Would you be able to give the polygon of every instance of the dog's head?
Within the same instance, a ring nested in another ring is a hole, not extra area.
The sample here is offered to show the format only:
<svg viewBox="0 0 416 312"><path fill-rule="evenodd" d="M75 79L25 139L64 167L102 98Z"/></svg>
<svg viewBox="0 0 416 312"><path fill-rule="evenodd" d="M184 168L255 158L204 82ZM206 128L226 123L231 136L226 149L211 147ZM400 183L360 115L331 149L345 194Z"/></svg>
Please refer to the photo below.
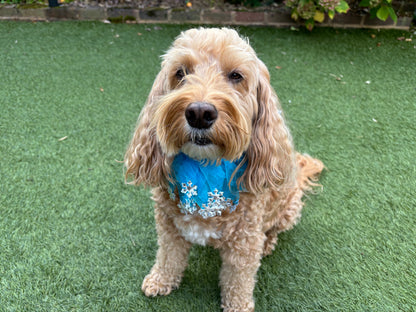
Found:
<svg viewBox="0 0 416 312"><path fill-rule="evenodd" d="M162 68L154 83L146 104L142 111L132 140L125 157L127 174L134 174L134 184L143 183L152 186L165 185L169 174L169 166L173 157L181 151L193 158L216 160L223 158L233 160L245 155L244 161L248 162L247 168L242 178L246 189L257 193L268 187L278 187L293 176L294 165L291 138L282 116L277 97L269 83L269 73L263 62L259 60L251 46L232 29L209 29L192 29L182 33L163 57Z"/></svg>

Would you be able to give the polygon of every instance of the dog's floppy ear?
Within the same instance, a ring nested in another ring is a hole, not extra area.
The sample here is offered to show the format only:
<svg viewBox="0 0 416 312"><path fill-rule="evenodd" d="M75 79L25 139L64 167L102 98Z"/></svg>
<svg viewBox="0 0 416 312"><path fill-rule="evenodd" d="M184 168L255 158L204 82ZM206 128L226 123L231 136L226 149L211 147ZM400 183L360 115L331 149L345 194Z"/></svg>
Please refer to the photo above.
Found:
<svg viewBox="0 0 416 312"><path fill-rule="evenodd" d="M126 169L126 178L131 174L135 179L129 183L134 184L142 184L153 187L165 185L168 173L166 161L166 157L162 151L156 137L156 129L151 120L154 115L157 108L157 102L158 98L166 93L168 89L168 80L166 68L162 67L154 82L153 86L145 105L140 113L136 127L131 141L125 155L124 162Z"/></svg>
<svg viewBox="0 0 416 312"><path fill-rule="evenodd" d="M278 188L287 183L292 181L295 176L295 172L296 168L292 140L288 129L285 124L283 116L278 100L277 96L270 84L270 76L266 67L262 61L258 60L259 68L259 76L257 88L257 99L258 111L253 122L252 138L247 153L248 165L243 177L245 188L249 191L256 193L261 193L266 188Z"/></svg>

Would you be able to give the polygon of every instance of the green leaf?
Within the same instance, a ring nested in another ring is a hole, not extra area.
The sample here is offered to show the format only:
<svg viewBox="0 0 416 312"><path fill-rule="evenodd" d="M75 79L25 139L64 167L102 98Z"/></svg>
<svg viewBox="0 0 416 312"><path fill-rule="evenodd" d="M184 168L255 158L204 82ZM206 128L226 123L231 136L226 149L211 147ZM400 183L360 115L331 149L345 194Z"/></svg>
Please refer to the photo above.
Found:
<svg viewBox="0 0 416 312"><path fill-rule="evenodd" d="M315 12L314 19L314 20L320 23L322 23L323 22L325 18L325 14L322 12L318 10Z"/></svg>
<svg viewBox="0 0 416 312"><path fill-rule="evenodd" d="M297 10L295 7L292 11L291 18L295 21L297 21L299 19L299 15Z"/></svg>
<svg viewBox="0 0 416 312"><path fill-rule="evenodd" d="M312 18L310 19L309 19L305 22L306 28L310 31L312 31L314 27L315 23L313 18Z"/></svg>
<svg viewBox="0 0 416 312"><path fill-rule="evenodd" d="M397 16L393 8L392 7L388 7L390 17L391 17L393 21L397 23Z"/></svg>
<svg viewBox="0 0 416 312"><path fill-rule="evenodd" d="M359 4L360 7L369 7L370 5L370 0L362 0Z"/></svg>
<svg viewBox="0 0 416 312"><path fill-rule="evenodd" d="M335 11L331 10L329 10L328 13L329 18L332 20L333 19L335 15Z"/></svg>
<svg viewBox="0 0 416 312"><path fill-rule="evenodd" d="M339 4L335 7L335 10L339 13L347 13L349 9L350 9L348 4L345 0L341 0Z"/></svg>
<svg viewBox="0 0 416 312"><path fill-rule="evenodd" d="M389 16L389 10L387 6L383 5L377 10L377 11L376 15L378 19L383 20L381 21L386 21Z"/></svg>

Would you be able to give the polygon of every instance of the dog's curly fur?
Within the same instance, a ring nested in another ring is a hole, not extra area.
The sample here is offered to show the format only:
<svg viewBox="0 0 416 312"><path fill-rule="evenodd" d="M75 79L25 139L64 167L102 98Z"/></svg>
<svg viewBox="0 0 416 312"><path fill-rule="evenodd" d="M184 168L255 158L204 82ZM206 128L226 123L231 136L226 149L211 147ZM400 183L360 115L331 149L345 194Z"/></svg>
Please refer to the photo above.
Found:
<svg viewBox="0 0 416 312"><path fill-rule="evenodd" d="M219 249L223 261L220 276L223 311L254 311L253 291L261 258L271 253L277 240L278 233L292 228L299 219L303 204L301 200L303 194L313 186L323 168L322 162L309 156L296 153L276 95L270 84L269 72L247 41L230 29L199 28L182 32L164 56L161 71L157 76L147 101L140 115L136 129L125 156L126 176L133 175L133 184L143 184L152 187L159 247L155 264L143 282L142 289L146 296L166 295L178 287L187 264L188 253L192 243L207 244ZM240 194L240 201L236 211L205 219L196 215L184 215L168 194L170 168L174 155L183 152L195 158L236 160L243 156L248 165L240 180L246 190ZM189 104L197 102L211 103L218 112L218 118L208 130L193 129L187 122L185 111ZM195 144L195 137L207 137L212 144L205 145Z"/></svg>

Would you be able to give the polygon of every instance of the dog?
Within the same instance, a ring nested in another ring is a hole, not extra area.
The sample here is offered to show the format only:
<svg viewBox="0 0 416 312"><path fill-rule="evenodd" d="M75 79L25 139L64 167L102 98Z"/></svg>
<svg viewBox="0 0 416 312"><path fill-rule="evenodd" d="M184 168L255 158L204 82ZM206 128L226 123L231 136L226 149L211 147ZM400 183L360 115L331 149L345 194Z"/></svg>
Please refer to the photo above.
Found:
<svg viewBox="0 0 416 312"><path fill-rule="evenodd" d="M172 290L178 288L187 264L188 254L192 244L209 245L219 250L222 261L220 274L221 306L225 312L240 311L254 311L253 292L261 259L272 252L277 241L277 234L292 228L300 218L304 193L314 187L324 166L322 162L306 154L302 155L296 152L276 94L270 84L270 78L268 70L248 42L234 30L226 28L200 28L184 31L178 36L163 58L160 71L155 80L147 101L140 114L137 125L125 156L126 177L130 184L151 186L158 238L158 249L155 264L143 281L142 290L146 296L168 295Z"/></svg>

